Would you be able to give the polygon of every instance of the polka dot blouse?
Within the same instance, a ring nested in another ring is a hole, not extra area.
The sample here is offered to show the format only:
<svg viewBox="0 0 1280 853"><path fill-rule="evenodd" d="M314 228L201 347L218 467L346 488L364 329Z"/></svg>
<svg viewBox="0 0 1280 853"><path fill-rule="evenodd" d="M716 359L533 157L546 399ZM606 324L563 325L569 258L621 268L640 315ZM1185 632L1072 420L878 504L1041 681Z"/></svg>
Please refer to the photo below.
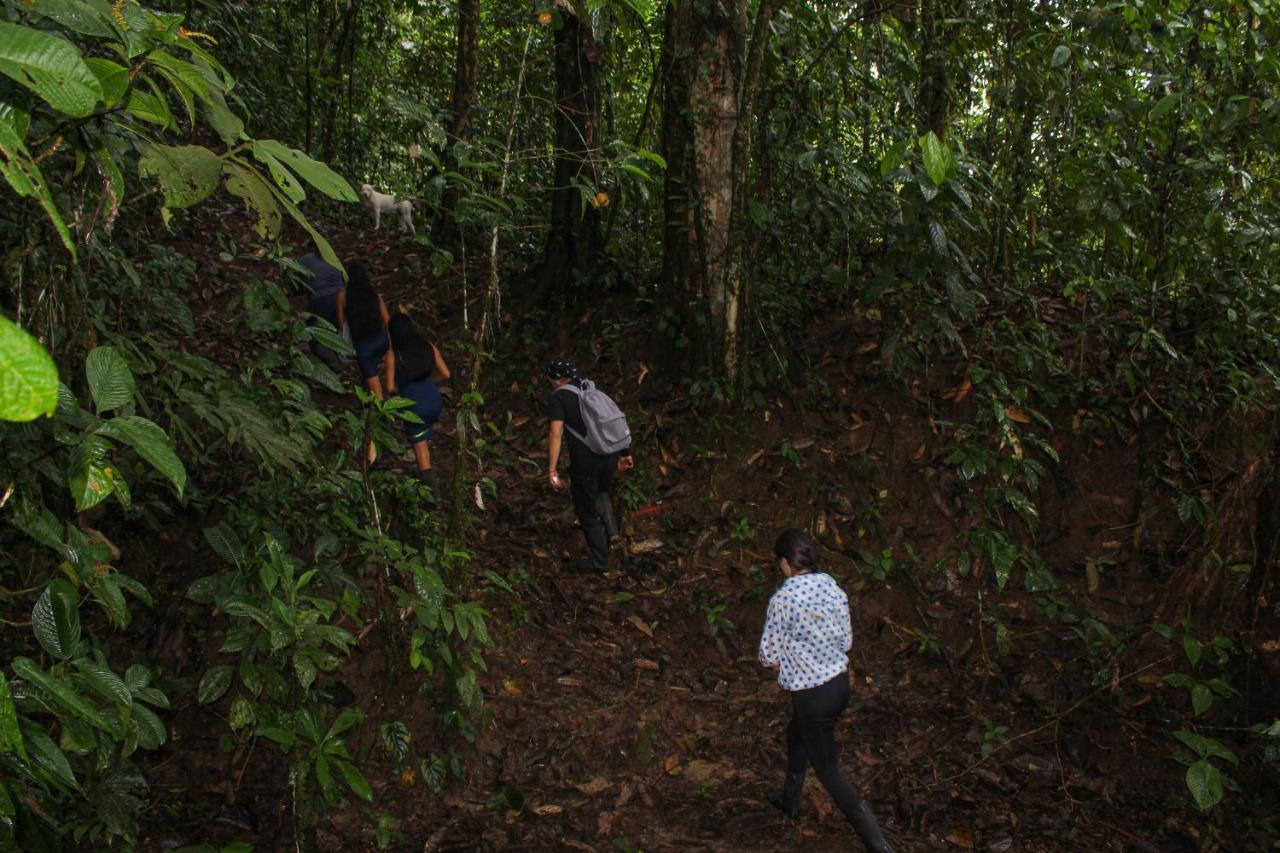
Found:
<svg viewBox="0 0 1280 853"><path fill-rule="evenodd" d="M850 613L847 596L832 577L822 573L809 573L791 577L777 590L770 600L759 650L761 664L779 667L778 684L787 691L803 690L823 684L847 669L851 635Z"/></svg>

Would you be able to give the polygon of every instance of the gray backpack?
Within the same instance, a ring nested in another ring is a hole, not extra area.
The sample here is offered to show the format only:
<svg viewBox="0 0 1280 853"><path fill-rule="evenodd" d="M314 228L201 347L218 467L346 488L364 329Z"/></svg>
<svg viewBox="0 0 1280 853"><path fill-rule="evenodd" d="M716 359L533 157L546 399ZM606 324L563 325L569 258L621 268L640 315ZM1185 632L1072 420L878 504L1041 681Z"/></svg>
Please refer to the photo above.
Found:
<svg viewBox="0 0 1280 853"><path fill-rule="evenodd" d="M561 386L579 396L581 413L587 435L580 435L566 424L566 429L588 447L593 452L599 455L609 455L630 447L631 435L624 415L615 402L592 382L584 379L580 387L571 382Z"/></svg>

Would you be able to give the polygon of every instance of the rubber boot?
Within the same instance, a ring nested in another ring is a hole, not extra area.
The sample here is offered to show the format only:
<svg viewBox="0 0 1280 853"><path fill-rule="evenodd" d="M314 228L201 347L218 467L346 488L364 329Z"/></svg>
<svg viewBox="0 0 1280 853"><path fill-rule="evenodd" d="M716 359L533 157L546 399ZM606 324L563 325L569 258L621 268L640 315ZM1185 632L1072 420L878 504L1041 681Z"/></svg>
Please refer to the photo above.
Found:
<svg viewBox="0 0 1280 853"><path fill-rule="evenodd" d="M805 776L805 770L798 773L788 771L785 778L781 793L767 795L768 802L781 811L792 820L798 820L800 811L800 802Z"/></svg>
<svg viewBox="0 0 1280 853"><path fill-rule="evenodd" d="M853 815L846 815L848 820L871 853L894 853L893 848L886 839L868 805L863 800L858 806Z"/></svg>
<svg viewBox="0 0 1280 853"><path fill-rule="evenodd" d="M434 468L430 468L425 470L419 470L417 474L419 481L430 489L431 495L422 505L427 509L435 509L439 496L438 478Z"/></svg>

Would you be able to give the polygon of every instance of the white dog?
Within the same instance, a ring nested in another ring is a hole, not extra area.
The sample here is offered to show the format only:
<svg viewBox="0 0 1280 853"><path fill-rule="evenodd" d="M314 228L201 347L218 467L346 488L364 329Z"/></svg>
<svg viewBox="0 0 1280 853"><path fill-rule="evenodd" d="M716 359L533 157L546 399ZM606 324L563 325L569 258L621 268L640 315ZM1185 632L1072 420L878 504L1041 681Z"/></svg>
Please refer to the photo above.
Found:
<svg viewBox="0 0 1280 853"><path fill-rule="evenodd" d="M398 213L400 232L416 233L412 220L413 206L410 200L396 201L394 196L376 191L371 185L366 183L361 186L359 193L362 198L373 214L375 231L379 228L381 213Z"/></svg>

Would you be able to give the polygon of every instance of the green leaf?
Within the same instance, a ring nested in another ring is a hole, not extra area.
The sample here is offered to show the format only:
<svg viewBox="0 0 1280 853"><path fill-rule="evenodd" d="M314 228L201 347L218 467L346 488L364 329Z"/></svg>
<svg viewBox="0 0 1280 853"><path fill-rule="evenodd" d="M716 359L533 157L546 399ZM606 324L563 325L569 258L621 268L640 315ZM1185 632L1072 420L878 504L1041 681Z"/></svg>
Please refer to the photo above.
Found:
<svg viewBox="0 0 1280 853"><path fill-rule="evenodd" d="M127 603L119 586L119 581L123 576L116 574L109 574L95 578L90 588L93 596L99 603L107 614L110 622L117 627L122 628L127 627L130 621L130 615Z"/></svg>
<svg viewBox="0 0 1280 853"><path fill-rule="evenodd" d="M130 708L133 703L132 693L122 679L104 665L85 659L75 660L75 665L87 682L104 698L125 708Z"/></svg>
<svg viewBox="0 0 1280 853"><path fill-rule="evenodd" d="M204 200L215 190L222 172L223 162L215 153L202 146L169 146L148 143L144 148L138 166L140 177L155 177L159 182L165 198L164 203L167 208L187 208Z"/></svg>
<svg viewBox="0 0 1280 853"><path fill-rule="evenodd" d="M1188 767L1185 778L1185 782L1197 807L1202 811L1207 811L1216 805L1221 801L1223 793L1223 786L1221 774L1206 758L1195 762Z"/></svg>
<svg viewBox="0 0 1280 853"><path fill-rule="evenodd" d="M256 216L255 230L261 237L272 239L279 234L282 223L281 212L270 187L256 171L238 163L228 162L224 167L226 189L231 194L243 200L247 211Z"/></svg>
<svg viewBox="0 0 1280 853"><path fill-rule="evenodd" d="M28 751L34 763L68 788L80 790L80 786L64 753L63 753L44 732L34 731L27 734Z"/></svg>
<svg viewBox="0 0 1280 853"><path fill-rule="evenodd" d="M337 795L333 784L329 761L324 755L316 755L314 763L315 773L322 795L327 803L334 803L337 799Z"/></svg>
<svg viewBox="0 0 1280 853"><path fill-rule="evenodd" d="M1060 67L1066 63L1070 57L1071 53L1069 46L1063 44L1056 47L1052 55L1050 64L1052 68L1056 68Z"/></svg>
<svg viewBox="0 0 1280 853"><path fill-rule="evenodd" d="M304 200L306 196L305 191L293 174L281 162L262 147L260 141L253 146L253 154L262 163L267 166L278 189L289 203L296 204Z"/></svg>
<svg viewBox="0 0 1280 853"><path fill-rule="evenodd" d="M941 187L947 178L949 169L948 162L948 151L946 147L932 130L919 139L920 150L924 161L926 171L936 186Z"/></svg>
<svg viewBox="0 0 1280 853"><path fill-rule="evenodd" d="M114 28L90 5L79 0L29 0L24 6L25 10L55 21L68 29L81 34L104 38L110 38L116 35Z"/></svg>
<svg viewBox="0 0 1280 853"><path fill-rule="evenodd" d="M102 89L98 79L85 63L79 50L69 42L51 34L23 26L0 22L0 71L33 91L42 98L55 110L73 117L88 116L102 97Z"/></svg>
<svg viewBox="0 0 1280 853"><path fill-rule="evenodd" d="M102 502L112 493L115 487L115 471L108 463L109 444L101 437L89 435L73 448L70 457L70 467L68 483L77 511L82 512Z"/></svg>
<svg viewBox="0 0 1280 853"><path fill-rule="evenodd" d="M76 245L54 201L40 169L31 158L23 142L29 117L12 110L0 116L0 172L20 197L35 197L62 240L64 246L74 259L77 254Z"/></svg>
<svg viewBox="0 0 1280 853"><path fill-rule="evenodd" d="M148 92L135 85L129 93L129 99L126 105L127 111L132 115L140 119L164 128L170 127L173 123L172 115L163 97L153 92Z"/></svg>
<svg viewBox="0 0 1280 853"><path fill-rule="evenodd" d="M1213 697L1209 688L1204 683L1198 683L1193 685L1190 692L1194 715L1198 716L1206 710L1212 705Z"/></svg>
<svg viewBox="0 0 1280 853"><path fill-rule="evenodd" d="M164 724L157 715L146 706L139 704L133 706L132 717L139 725L139 735L138 744L145 749L157 749L164 744L167 739L167 730Z"/></svg>
<svg viewBox="0 0 1280 853"><path fill-rule="evenodd" d="M199 684L197 694L198 704L209 704L216 701L224 695L230 686L233 674L233 667L226 665L213 666L206 671Z"/></svg>
<svg viewBox="0 0 1280 853"><path fill-rule="evenodd" d="M77 652L81 638L81 625L78 613L79 593L67 580L59 577L52 580L37 600L33 610L32 624L34 633L43 648L57 659L66 660Z"/></svg>
<svg viewBox="0 0 1280 853"><path fill-rule="evenodd" d="M97 78L102 89L104 106L108 108L115 107L128 91L129 79L129 72L127 68L113 61L97 57L90 57L85 60L86 64Z"/></svg>
<svg viewBox="0 0 1280 853"><path fill-rule="evenodd" d="M178 494L182 495L186 480L185 468L175 453L169 436L157 425L148 419L138 416L114 417L99 428L98 433L124 442L133 448L149 463L172 482Z"/></svg>
<svg viewBox="0 0 1280 853"><path fill-rule="evenodd" d="M256 717L252 703L242 696L238 694L233 700L230 708L229 723L233 731L256 723Z"/></svg>
<svg viewBox="0 0 1280 853"><path fill-rule="evenodd" d="M18 725L16 710L8 682L4 674L0 671L0 753L15 753L24 758L27 756L22 735Z"/></svg>
<svg viewBox="0 0 1280 853"><path fill-rule="evenodd" d="M32 420L42 415L50 415L56 410L58 391L58 374L52 359L42 346L32 336L0 314L0 420L21 422Z"/></svg>
<svg viewBox="0 0 1280 853"><path fill-rule="evenodd" d="M127 363L118 350L110 346L99 346L90 352L86 360L86 375L94 401L96 411L100 414L120 408L133 400L135 389L135 380Z"/></svg>
<svg viewBox="0 0 1280 853"><path fill-rule="evenodd" d="M902 140L889 148L883 156L880 163L880 171L882 177L886 177L901 166L909 144L909 140Z"/></svg>
<svg viewBox="0 0 1280 853"><path fill-rule="evenodd" d="M1193 666L1197 664L1202 657L1203 649L1202 645L1193 637L1189 635L1185 635L1183 639L1183 644L1184 652L1188 660Z"/></svg>
<svg viewBox="0 0 1280 853"><path fill-rule="evenodd" d="M361 772L353 765L345 761L334 761L341 774L350 788L362 799L370 803L373 799L373 793L369 784Z"/></svg>
<svg viewBox="0 0 1280 853"><path fill-rule="evenodd" d="M265 155L287 166L294 172L314 188L339 201L354 202L358 201L356 194L347 181L322 162L316 161L297 149L288 148L278 140L257 140L254 144L254 154L260 158Z"/></svg>
<svg viewBox="0 0 1280 853"><path fill-rule="evenodd" d="M930 243L935 252L939 255L945 257L948 255L948 239L942 225L935 220L930 220L927 227Z"/></svg>
<svg viewBox="0 0 1280 853"><path fill-rule="evenodd" d="M224 522L220 522L216 525L203 530L205 538L216 554L225 561L237 566L241 565L244 559L244 547L234 530Z"/></svg>
<svg viewBox="0 0 1280 853"><path fill-rule="evenodd" d="M1181 93L1174 92L1167 95L1160 99L1151 110L1150 115L1150 120L1155 121L1162 117L1179 104L1181 97Z"/></svg>
<svg viewBox="0 0 1280 853"><path fill-rule="evenodd" d="M114 737L115 733L114 729L100 713L83 698L59 679L42 669L33 661L24 657L15 657L11 663L14 673L38 686L67 710Z"/></svg>
<svg viewBox="0 0 1280 853"><path fill-rule="evenodd" d="M358 708L352 707L348 707L340 713L331 727L329 733L329 737L338 737L364 720L365 716L363 712Z"/></svg>
<svg viewBox="0 0 1280 853"><path fill-rule="evenodd" d="M202 111L207 122L218 134L223 143L228 146L233 146L245 138L244 125L243 121L230 110L226 103L223 92L215 86L211 86Z"/></svg>

